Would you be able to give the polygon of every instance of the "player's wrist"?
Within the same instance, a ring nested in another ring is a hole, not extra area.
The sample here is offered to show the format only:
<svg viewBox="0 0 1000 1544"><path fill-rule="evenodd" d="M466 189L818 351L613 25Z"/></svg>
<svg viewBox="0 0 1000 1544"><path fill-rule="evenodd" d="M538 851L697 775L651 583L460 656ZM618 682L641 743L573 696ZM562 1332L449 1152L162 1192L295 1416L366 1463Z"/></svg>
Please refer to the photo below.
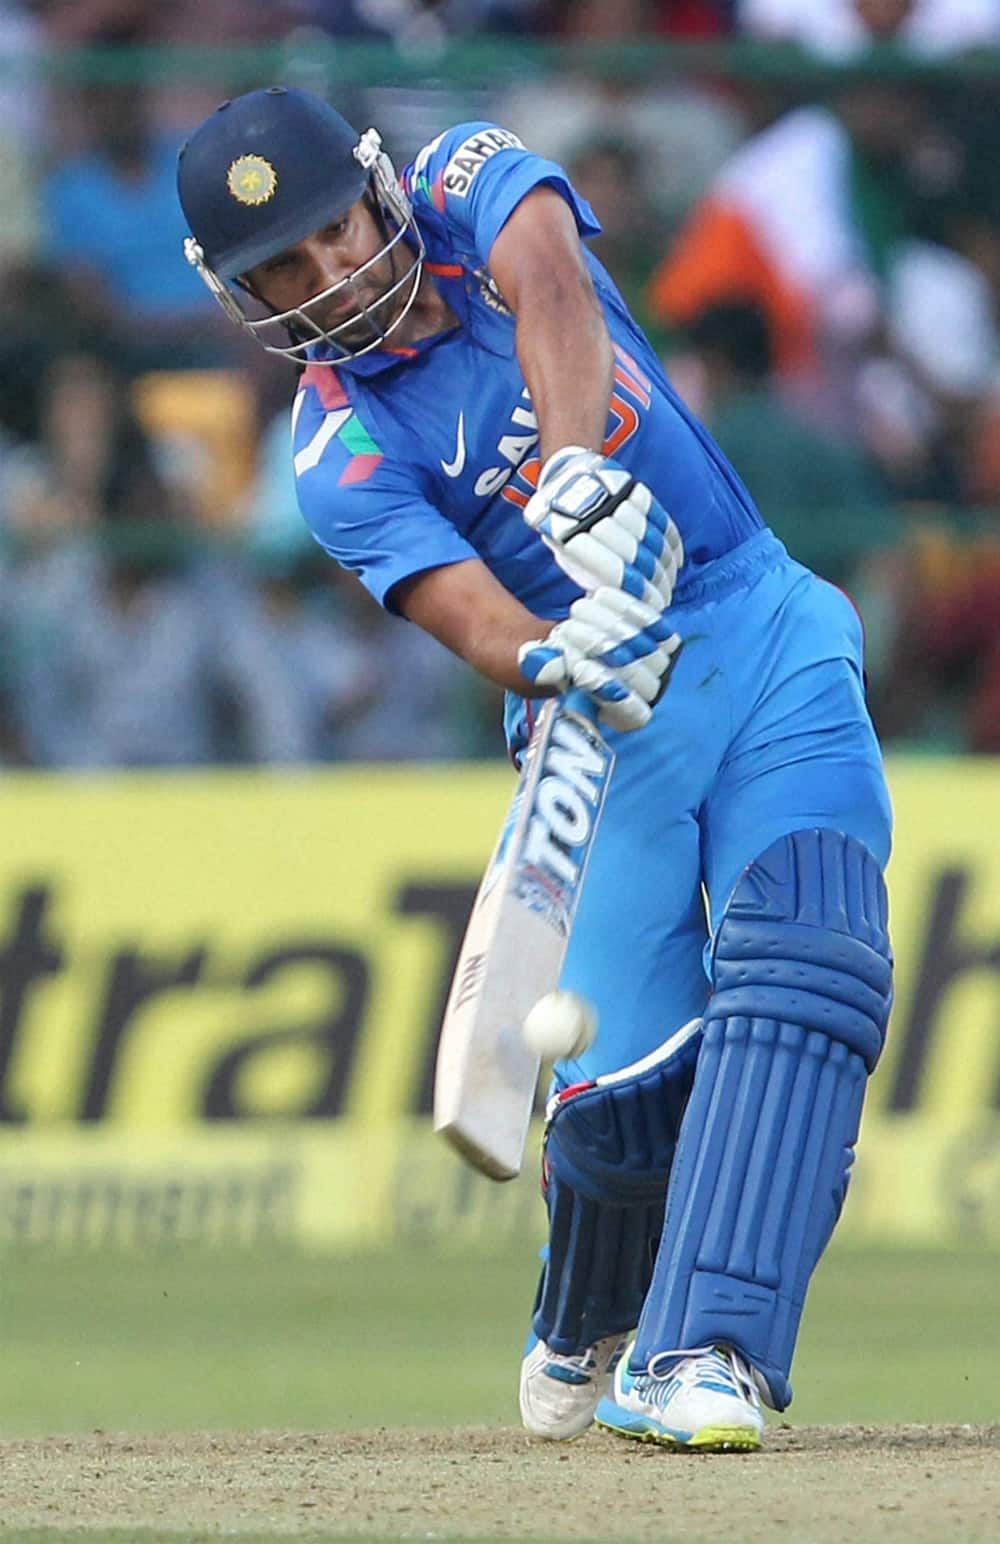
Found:
<svg viewBox="0 0 1000 1544"><path fill-rule="evenodd" d="M551 453L543 463L538 478L538 488L542 488L546 481L569 466L570 462L577 458L586 458L581 464L590 467L605 460L600 453L581 445L565 445Z"/></svg>

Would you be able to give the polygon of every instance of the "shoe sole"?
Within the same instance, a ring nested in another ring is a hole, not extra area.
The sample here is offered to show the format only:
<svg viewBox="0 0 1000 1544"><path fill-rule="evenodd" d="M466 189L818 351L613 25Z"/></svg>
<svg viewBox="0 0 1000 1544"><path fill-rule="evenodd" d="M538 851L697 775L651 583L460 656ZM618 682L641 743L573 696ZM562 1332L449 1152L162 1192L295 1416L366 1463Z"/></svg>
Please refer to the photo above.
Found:
<svg viewBox="0 0 1000 1544"><path fill-rule="evenodd" d="M586 1434L594 1424L595 1417L593 1409L586 1418L586 1423L575 1431L565 1435L556 1433L550 1430L541 1431L532 1426L522 1411L521 1416L521 1426L527 1435L537 1440L552 1442L566 1442L575 1441Z"/></svg>
<svg viewBox="0 0 1000 1544"><path fill-rule="evenodd" d="M599 1428L619 1437L663 1446L674 1451L722 1452L747 1452L760 1450L762 1436L751 1428L717 1426L704 1427L686 1439L645 1424L635 1426L613 1425L597 1416L596 1424Z"/></svg>
<svg viewBox="0 0 1000 1544"><path fill-rule="evenodd" d="M526 1437L533 1442L545 1443L549 1445L556 1444L565 1445L579 1443L593 1427L593 1420L585 1427L569 1436L554 1436L548 1433L542 1434L527 1427L522 1419L522 1428Z"/></svg>

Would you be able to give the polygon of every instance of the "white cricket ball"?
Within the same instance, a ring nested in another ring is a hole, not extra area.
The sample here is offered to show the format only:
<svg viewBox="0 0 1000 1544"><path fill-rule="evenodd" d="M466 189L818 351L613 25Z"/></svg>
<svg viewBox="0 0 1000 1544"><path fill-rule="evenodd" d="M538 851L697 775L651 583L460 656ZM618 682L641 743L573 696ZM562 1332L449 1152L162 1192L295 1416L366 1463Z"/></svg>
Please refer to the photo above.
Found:
<svg viewBox="0 0 1000 1544"><path fill-rule="evenodd" d="M525 1018L522 1029L524 1041L544 1062L580 1056L592 1043L597 1031L597 1015L591 1004L577 993L567 990L556 990L545 995L536 1002Z"/></svg>

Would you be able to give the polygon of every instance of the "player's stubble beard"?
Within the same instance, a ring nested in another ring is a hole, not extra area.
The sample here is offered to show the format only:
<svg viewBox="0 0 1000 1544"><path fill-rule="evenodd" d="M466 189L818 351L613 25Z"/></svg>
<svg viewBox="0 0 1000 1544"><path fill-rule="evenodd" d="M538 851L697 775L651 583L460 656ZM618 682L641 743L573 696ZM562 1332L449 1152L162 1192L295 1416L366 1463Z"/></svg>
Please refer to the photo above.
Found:
<svg viewBox="0 0 1000 1544"><path fill-rule="evenodd" d="M404 347L457 325L458 318L449 305L443 301L425 269L418 277L416 297L408 281L383 305L382 298L404 277L414 260L414 253L405 240L392 246L383 259L366 274L360 294L357 286L351 286L353 295L364 301L373 314L371 323L363 315L356 324L335 335L335 342L348 349L357 349L372 341L377 333L386 333L405 310L409 313L400 332L392 335L392 343ZM388 246L394 237L378 205L369 202L369 208L382 244ZM319 325L332 328L338 320L334 316L329 322L322 320Z"/></svg>
<svg viewBox="0 0 1000 1544"><path fill-rule="evenodd" d="M331 334L335 342L346 349L358 348L370 342L377 334L387 332L407 301L406 287L386 302L383 298L398 278L395 260L397 254L394 249L378 264L367 272L361 283L349 280L336 302L327 304L309 313L318 326ZM343 325L346 316L356 312L361 313L349 327ZM363 314L366 307L370 316Z"/></svg>
<svg viewBox="0 0 1000 1544"><path fill-rule="evenodd" d="M313 317L318 325L331 332L337 344L349 350L361 348L380 334L386 333L407 306L411 291L406 284L388 300L383 299L403 275L407 258L412 256L405 242L391 247L382 260L366 273L360 285L350 280L343 293L352 297L353 304L342 305L331 313L325 307ZM385 215L370 192L365 200L382 248L390 245L392 237ZM343 328L343 317L338 316L337 311L360 311L366 306L371 318L362 314L351 327ZM339 321L341 332L335 331Z"/></svg>

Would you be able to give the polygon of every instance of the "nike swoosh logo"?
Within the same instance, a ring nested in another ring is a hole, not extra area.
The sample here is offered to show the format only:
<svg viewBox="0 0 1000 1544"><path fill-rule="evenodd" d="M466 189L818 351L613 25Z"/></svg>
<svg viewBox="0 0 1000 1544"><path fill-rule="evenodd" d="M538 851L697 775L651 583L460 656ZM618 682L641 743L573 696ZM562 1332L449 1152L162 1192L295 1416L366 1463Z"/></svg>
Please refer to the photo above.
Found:
<svg viewBox="0 0 1000 1544"><path fill-rule="evenodd" d="M457 434L456 453L453 461L447 462L442 459L440 464L445 474L451 478L458 478L464 469L466 458L466 450L464 426L464 410L459 415L457 425Z"/></svg>

